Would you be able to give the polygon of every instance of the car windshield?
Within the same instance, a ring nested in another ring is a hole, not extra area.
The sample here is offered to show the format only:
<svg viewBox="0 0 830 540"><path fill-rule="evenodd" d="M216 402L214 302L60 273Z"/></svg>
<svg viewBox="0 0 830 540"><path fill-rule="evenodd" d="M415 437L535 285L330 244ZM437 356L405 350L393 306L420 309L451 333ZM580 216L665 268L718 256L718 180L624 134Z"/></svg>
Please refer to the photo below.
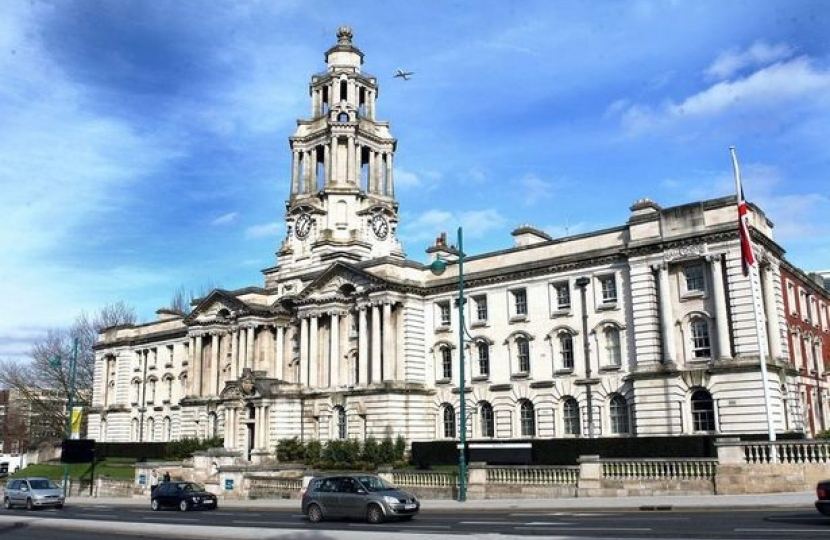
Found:
<svg viewBox="0 0 830 540"><path fill-rule="evenodd" d="M376 476L362 476L357 478L363 486L370 492L375 491L380 491L395 490L396 487L380 478Z"/></svg>
<svg viewBox="0 0 830 540"><path fill-rule="evenodd" d="M59 489L59 487L53 482L49 480L43 479L39 479L37 480L30 480L29 483L32 489L36 490L53 489Z"/></svg>
<svg viewBox="0 0 830 540"><path fill-rule="evenodd" d="M195 483L185 483L179 485L179 489L183 491L190 492L199 492L204 491L202 487Z"/></svg>

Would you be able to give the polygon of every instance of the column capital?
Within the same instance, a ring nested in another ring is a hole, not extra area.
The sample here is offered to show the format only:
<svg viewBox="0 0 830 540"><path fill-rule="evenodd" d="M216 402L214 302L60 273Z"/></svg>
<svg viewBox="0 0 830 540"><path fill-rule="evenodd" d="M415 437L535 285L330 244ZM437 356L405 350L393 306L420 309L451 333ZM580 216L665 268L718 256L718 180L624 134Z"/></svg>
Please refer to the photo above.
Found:
<svg viewBox="0 0 830 540"><path fill-rule="evenodd" d="M649 266L651 266L651 270L657 272L667 270L668 266L668 262L662 261L664 262L654 263L653 263Z"/></svg>
<svg viewBox="0 0 830 540"><path fill-rule="evenodd" d="M723 254L721 253L716 253L712 254L708 254L705 258L707 262L718 262L723 258Z"/></svg>

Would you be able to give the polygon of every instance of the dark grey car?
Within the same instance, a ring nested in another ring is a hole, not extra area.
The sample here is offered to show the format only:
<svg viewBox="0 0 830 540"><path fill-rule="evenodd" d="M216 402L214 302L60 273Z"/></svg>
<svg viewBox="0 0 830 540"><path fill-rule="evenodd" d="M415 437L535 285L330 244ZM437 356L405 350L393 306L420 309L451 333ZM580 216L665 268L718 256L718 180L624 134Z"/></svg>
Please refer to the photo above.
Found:
<svg viewBox="0 0 830 540"><path fill-rule="evenodd" d="M420 503L414 495L400 490L377 476L365 474L353 474L312 478L308 485L302 499L302 512L312 523L331 518L351 518L364 519L370 523L379 523L387 519L411 519L420 510Z"/></svg>
<svg viewBox="0 0 830 540"><path fill-rule="evenodd" d="M4 507L8 509L14 506L24 506L28 509L50 506L60 508L64 506L64 497L62 488L52 481L46 478L21 478L11 480L7 483L4 494Z"/></svg>

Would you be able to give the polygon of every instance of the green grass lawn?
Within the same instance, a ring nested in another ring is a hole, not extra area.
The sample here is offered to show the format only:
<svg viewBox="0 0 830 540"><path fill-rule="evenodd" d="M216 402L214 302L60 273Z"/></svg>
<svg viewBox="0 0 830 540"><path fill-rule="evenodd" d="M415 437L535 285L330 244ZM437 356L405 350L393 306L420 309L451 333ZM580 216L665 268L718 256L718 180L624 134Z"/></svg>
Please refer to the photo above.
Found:
<svg viewBox="0 0 830 540"><path fill-rule="evenodd" d="M95 476L117 479L134 479L134 460L108 459L97 463L95 467ZM31 465L15 473L10 477L44 477L56 480L62 480L64 473L64 464L57 462L48 462ZM90 479L92 471L92 463L80 463L78 464L69 464L69 474L72 479Z"/></svg>

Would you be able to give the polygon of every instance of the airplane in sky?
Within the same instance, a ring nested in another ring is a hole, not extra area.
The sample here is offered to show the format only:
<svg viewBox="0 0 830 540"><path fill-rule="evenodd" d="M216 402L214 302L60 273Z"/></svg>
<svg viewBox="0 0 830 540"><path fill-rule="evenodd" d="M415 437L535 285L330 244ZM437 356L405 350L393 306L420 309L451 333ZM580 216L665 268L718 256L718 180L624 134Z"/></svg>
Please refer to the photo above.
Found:
<svg viewBox="0 0 830 540"><path fill-rule="evenodd" d="M414 72L408 71L404 71L401 69L397 69L396 74L395 72L394 78L401 78L406 81L410 80L411 76L415 73Z"/></svg>

